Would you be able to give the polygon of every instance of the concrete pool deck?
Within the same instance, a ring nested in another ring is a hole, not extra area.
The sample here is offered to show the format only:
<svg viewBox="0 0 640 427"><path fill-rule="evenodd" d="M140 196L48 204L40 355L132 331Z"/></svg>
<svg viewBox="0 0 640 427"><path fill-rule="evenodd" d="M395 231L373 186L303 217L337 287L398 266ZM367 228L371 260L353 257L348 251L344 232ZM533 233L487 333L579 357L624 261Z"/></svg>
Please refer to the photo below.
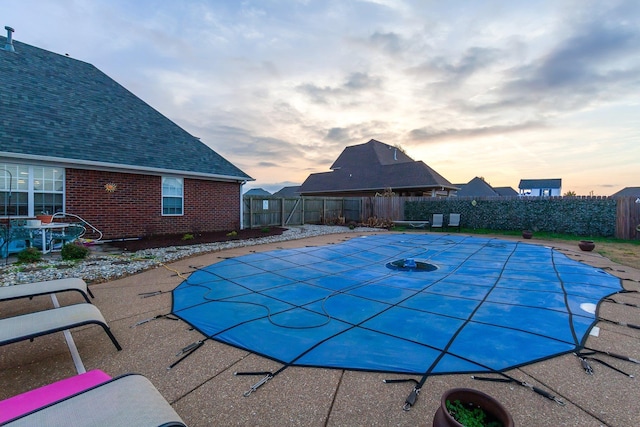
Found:
<svg viewBox="0 0 640 427"><path fill-rule="evenodd" d="M190 258L121 279L89 286L95 296L94 303L101 311L124 349L118 353L102 330L93 326L74 329L73 336L86 369L102 369L112 376L135 371L148 377L189 426L242 425L285 426L346 426L431 425L442 394L450 388L465 387L481 390L496 398L508 409L518 426L630 426L640 424L640 412L637 408L640 365L601 355L595 356L637 378L632 379L598 363L592 363L594 375L586 375L575 355L565 355L509 371L510 376L547 390L567 403L564 407L514 383L498 383L473 380L470 375L442 375L428 377L414 407L407 413L401 406L414 385L410 383L384 384L383 379L420 377L402 375L313 368L289 367L248 397L242 395L262 376L235 376L233 372L274 371L281 367L280 363L210 340L172 369L166 369L180 358L175 356L181 349L203 337L183 322L161 318L136 326L136 322L171 312L171 292L182 280L176 272L188 274L196 268L209 265L226 258L275 249L334 244L366 233L348 233L232 249ZM0 400L75 374L75 369L62 334L58 334L0 347ZM640 359L640 330L608 322L598 322L599 336L589 336L587 346ZM640 270L616 264L595 253L580 251L577 246L533 239L525 243L550 245L569 256L622 278L625 290L639 290ZM617 322L640 324L640 308L603 302L600 316ZM3 318L52 306L48 296L31 299L7 302L0 305ZM640 294L615 295L617 301L640 305ZM82 301L76 295L59 295L61 305ZM142 298L139 293L164 291L157 296ZM499 236L503 240L520 240Z"/></svg>

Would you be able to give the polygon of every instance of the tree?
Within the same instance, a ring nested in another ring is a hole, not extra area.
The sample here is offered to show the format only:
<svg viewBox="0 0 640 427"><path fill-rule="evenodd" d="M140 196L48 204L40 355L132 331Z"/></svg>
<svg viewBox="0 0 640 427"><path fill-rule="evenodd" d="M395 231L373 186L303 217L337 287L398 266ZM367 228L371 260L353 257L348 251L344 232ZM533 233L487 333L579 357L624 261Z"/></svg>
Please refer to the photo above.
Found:
<svg viewBox="0 0 640 427"><path fill-rule="evenodd" d="M568 192L564 193L563 197L573 197L577 196L576 192L574 191L566 191Z"/></svg>

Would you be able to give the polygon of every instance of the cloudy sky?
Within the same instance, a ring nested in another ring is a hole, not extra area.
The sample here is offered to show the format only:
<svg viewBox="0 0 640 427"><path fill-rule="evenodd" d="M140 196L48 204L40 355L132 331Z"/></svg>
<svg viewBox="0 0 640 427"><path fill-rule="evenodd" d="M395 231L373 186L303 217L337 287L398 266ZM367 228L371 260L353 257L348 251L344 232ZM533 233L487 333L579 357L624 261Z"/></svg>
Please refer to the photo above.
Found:
<svg viewBox="0 0 640 427"><path fill-rule="evenodd" d="M609 195L627 186L640 186L640 1L552 0L548 1L364 0L215 1L211 0L0 0L2 24L14 27L17 40L93 64L254 178L244 189L260 187L273 192L284 186L301 184L310 173L326 171L345 147L373 139L402 147L411 158L423 161L453 183L465 183L479 175L492 185L518 187L519 179L562 178L563 192L574 191L580 195Z"/></svg>

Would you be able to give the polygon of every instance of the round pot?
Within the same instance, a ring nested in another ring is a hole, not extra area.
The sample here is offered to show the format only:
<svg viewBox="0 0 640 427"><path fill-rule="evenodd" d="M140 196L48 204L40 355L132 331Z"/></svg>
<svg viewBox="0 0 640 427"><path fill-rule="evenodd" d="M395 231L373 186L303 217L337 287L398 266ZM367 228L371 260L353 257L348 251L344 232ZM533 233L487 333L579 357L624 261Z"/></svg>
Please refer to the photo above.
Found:
<svg viewBox="0 0 640 427"><path fill-rule="evenodd" d="M522 237L525 239L531 239L534 233L528 230L524 230L523 232L522 230Z"/></svg>
<svg viewBox="0 0 640 427"><path fill-rule="evenodd" d="M593 241L583 240L579 242L579 248L583 251L591 251L595 248L595 244Z"/></svg>
<svg viewBox="0 0 640 427"><path fill-rule="evenodd" d="M475 407L478 407L485 411L489 420L494 419L502 423L503 427L513 427L514 423L513 418L503 405L492 397L478 390L463 388L456 388L446 391L441 397L441 401L440 406L436 412L433 422L433 427L465 427L457 422L451 414L446 410L446 400L453 402L458 399L464 405L471 404Z"/></svg>

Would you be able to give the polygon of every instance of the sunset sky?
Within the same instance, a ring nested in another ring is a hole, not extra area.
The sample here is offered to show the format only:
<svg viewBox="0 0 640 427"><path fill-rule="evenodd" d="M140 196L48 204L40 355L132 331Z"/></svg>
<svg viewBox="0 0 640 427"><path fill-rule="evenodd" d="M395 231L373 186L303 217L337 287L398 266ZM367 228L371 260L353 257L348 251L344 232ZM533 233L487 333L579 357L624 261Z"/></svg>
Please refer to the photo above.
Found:
<svg viewBox="0 0 640 427"><path fill-rule="evenodd" d="M346 146L365 143L372 138L404 149L414 160L422 160L455 185L482 175L491 185L517 188L520 179L562 178L562 192L573 191L580 195L609 195L627 186L640 186L640 1L498 1L304 0L292 1L37 0L1 1L1 24L15 28L13 39L91 63L257 180L244 186L273 192L285 186L301 184L310 173L326 171Z"/></svg>

